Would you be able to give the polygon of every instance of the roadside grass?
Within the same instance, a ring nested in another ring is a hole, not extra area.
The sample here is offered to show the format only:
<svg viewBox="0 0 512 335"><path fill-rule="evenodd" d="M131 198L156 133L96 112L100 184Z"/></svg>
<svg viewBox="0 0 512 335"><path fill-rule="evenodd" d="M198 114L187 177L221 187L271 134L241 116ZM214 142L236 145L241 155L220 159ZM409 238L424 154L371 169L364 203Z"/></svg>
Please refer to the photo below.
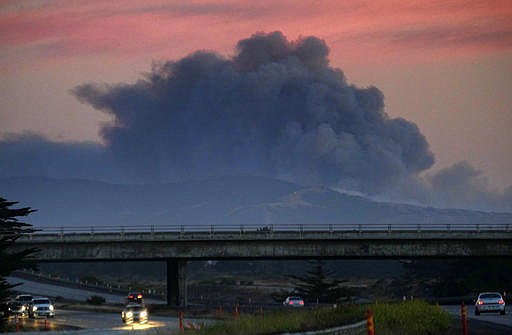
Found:
<svg viewBox="0 0 512 335"><path fill-rule="evenodd" d="M375 333L381 335L424 335L443 334L447 332L451 325L450 315L437 307L422 301L390 303L377 303L370 305L343 305L335 308L301 309L281 310L262 315L241 315L238 320L226 320L216 322L194 333L202 335L255 335L288 333L324 329L354 323L366 319L366 313L368 309L373 311L375 323Z"/></svg>
<svg viewBox="0 0 512 335"><path fill-rule="evenodd" d="M375 325L375 333L381 335L404 335L423 334L427 335L434 334L442 334L447 332L451 325L451 318L449 314L438 307L439 306L432 305L420 300L400 303L377 303L369 306L374 315Z"/></svg>

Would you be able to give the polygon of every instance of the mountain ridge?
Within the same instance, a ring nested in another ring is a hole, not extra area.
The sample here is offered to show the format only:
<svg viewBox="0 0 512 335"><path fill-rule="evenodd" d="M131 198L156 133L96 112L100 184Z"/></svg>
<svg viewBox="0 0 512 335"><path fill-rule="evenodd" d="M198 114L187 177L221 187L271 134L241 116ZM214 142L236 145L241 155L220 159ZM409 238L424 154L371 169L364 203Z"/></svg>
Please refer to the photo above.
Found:
<svg viewBox="0 0 512 335"><path fill-rule="evenodd" d="M49 227L155 225L261 225L290 223L303 224L382 224L403 223L424 225L433 224L491 224L512 223L512 213L489 212L460 209L447 209L374 201L358 195L351 195L321 186L304 186L281 180L248 175L232 175L213 179L161 184L113 184L94 180L74 179L55 179L40 177L20 177L0 179L0 195L10 201L18 201L20 206L28 206L37 210L23 221L37 226Z"/></svg>

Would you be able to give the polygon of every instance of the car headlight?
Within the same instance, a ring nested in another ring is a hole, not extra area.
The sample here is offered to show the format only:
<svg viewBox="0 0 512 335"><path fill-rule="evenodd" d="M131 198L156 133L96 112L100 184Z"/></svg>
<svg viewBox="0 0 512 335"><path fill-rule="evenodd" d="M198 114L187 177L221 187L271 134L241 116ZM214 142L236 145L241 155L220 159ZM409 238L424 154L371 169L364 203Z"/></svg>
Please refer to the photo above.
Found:
<svg viewBox="0 0 512 335"><path fill-rule="evenodd" d="M32 310L35 311L37 310L37 306L33 306Z"/></svg>
<svg viewBox="0 0 512 335"><path fill-rule="evenodd" d="M54 310L54 306L52 305L50 305L49 308L50 311L53 311Z"/></svg>
<svg viewBox="0 0 512 335"><path fill-rule="evenodd" d="M141 311L140 313L140 317L147 317L147 311Z"/></svg>
<svg viewBox="0 0 512 335"><path fill-rule="evenodd" d="M126 315L126 317L130 318L131 316L132 318L133 314L132 312L127 312Z"/></svg>
<svg viewBox="0 0 512 335"><path fill-rule="evenodd" d="M22 312L26 310L26 307L23 305L21 308L21 310Z"/></svg>

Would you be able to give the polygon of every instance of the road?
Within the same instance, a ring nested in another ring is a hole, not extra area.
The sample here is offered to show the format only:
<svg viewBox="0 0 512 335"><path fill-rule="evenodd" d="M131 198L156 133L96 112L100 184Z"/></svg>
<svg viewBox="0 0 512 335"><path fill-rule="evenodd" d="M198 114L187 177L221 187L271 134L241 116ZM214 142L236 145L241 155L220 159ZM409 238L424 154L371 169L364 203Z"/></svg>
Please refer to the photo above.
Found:
<svg viewBox="0 0 512 335"><path fill-rule="evenodd" d="M21 321L27 325L35 324L37 328L41 330L48 329L48 333L53 333L63 335L116 334L116 335L125 334L179 334L179 320L175 317L153 316L150 315L150 319L147 323L143 324L134 323L126 325L122 323L120 313L89 312L70 310L57 310L55 318L46 320L42 319L33 320L31 319L24 319ZM80 330L57 330L60 326L83 328ZM201 321L184 319L185 326L191 322L198 325ZM40 334L40 331L33 331L29 332L24 332L25 335L34 334ZM15 332L6 334L20 334Z"/></svg>
<svg viewBox="0 0 512 335"><path fill-rule="evenodd" d="M64 310L59 310L54 322L60 324L69 325L86 329L106 329L123 330L159 328L165 327L168 328L178 329L178 321L176 317L172 317L150 316L150 321L146 324L139 324L135 323L127 325L123 324L121 320L121 313L104 313Z"/></svg>
<svg viewBox="0 0 512 335"><path fill-rule="evenodd" d="M506 315L501 315L497 313L482 314L478 316L474 315L474 307L471 305L466 306L466 317L468 321L468 329L471 334L472 327L483 329L488 329L490 334L512 334L512 308L510 305L506 307ZM461 318L461 305L444 305L441 307L452 315Z"/></svg>
<svg viewBox="0 0 512 335"><path fill-rule="evenodd" d="M121 320L121 309L116 313L107 313L103 312L66 310L59 309L57 305L56 318L46 320L46 326L44 319L33 320L29 319L24 319L21 321L28 325L35 324L37 329L45 329L45 325L50 331L45 333L54 333L51 329L57 329L59 325L65 325L83 329L80 330L58 331L58 335L65 335L114 334L118 335L123 334L161 334L165 330L165 334L173 334L178 332L178 320L176 317L150 316L150 321L142 325L136 323L134 324L124 325ZM23 293L31 294L35 296L46 296L51 298L60 297L73 300L84 301L92 295L99 295L105 298L107 303L111 303L116 304L124 302L125 295L119 295L107 293L100 293L96 291L79 288L75 288L38 282L16 277L7 277L8 282L12 284L17 283L23 283L15 289ZM145 298L147 304L162 304L166 302L161 300L151 299ZM196 324L201 323L196 320L189 320L185 319L185 325L189 322ZM25 335L34 334L40 334L40 330L33 332L24 332Z"/></svg>
<svg viewBox="0 0 512 335"><path fill-rule="evenodd" d="M114 303L112 304L124 303L126 295L106 293L79 288L75 288L58 285L54 285L47 283L42 283L12 276L7 278L8 284L22 283L22 285L15 288L18 291L36 296L46 296L52 298L59 297L83 302L92 295L98 295L104 297L107 303ZM145 298L145 302L149 304L162 304L166 301L148 298Z"/></svg>
<svg viewBox="0 0 512 335"><path fill-rule="evenodd" d="M134 330L138 333L156 334L164 329L168 329L170 334L178 329L177 319L172 317L151 317L151 321L144 325L132 325L124 326L120 319L120 313L103 313L59 310L55 320L49 320L50 323L63 324L84 328L84 330L71 332L69 333L78 335L87 334L107 334L107 330L111 331L117 334L127 332L132 334ZM16 277L7 277L8 283L23 283L16 289L22 292L37 295L85 301L90 295L100 295L104 297L107 303L123 303L125 296L107 293L99 293L94 291L78 288L67 287L32 281ZM472 324L481 328L495 329L498 328L502 329L503 334L512 334L512 306L508 305L506 315L500 315L497 313L474 316L474 306L467 306L467 317L470 331ZM441 307L454 316L461 318L461 309L460 305L445 305ZM147 304L161 304L166 302L161 300L151 299L146 299ZM68 332L59 332L59 335L64 335Z"/></svg>

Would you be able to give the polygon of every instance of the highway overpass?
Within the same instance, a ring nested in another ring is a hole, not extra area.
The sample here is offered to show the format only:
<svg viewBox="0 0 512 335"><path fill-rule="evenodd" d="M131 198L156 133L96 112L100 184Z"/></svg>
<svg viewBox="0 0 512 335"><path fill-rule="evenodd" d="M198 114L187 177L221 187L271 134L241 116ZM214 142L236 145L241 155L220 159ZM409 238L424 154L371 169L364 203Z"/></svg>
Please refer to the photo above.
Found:
<svg viewBox="0 0 512 335"><path fill-rule="evenodd" d="M295 225L229 226L152 226L57 228L46 228L36 233L22 237L16 242L15 249L34 247L40 249L34 256L39 261L57 262L78 261L162 260L167 262L168 303L174 305L186 305L186 263L190 260L237 259L308 259L371 258L474 257L512 257L512 224L496 224L466 225L462 224L396 225L308 225Z"/></svg>

